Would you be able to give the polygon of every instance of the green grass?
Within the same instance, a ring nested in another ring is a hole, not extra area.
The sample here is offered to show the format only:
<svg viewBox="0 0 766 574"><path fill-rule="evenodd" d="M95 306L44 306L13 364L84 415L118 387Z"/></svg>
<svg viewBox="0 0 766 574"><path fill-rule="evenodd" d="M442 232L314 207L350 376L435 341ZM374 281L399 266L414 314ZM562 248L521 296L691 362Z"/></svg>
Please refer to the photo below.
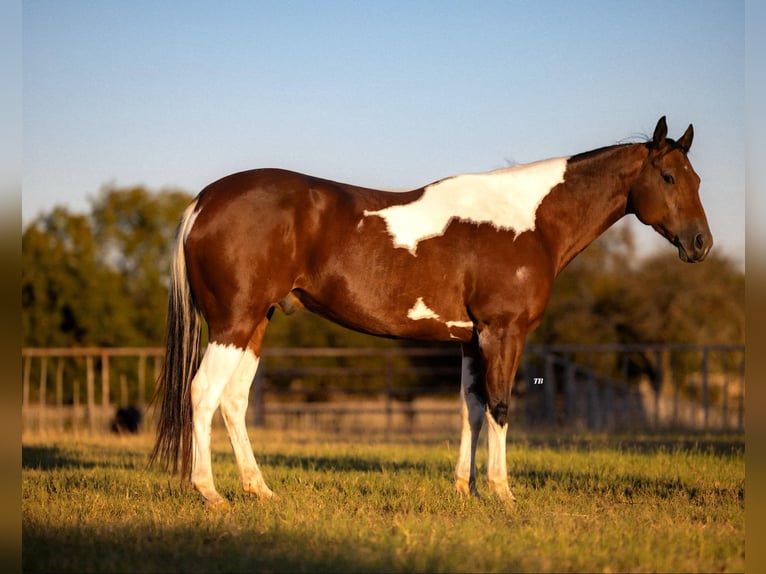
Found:
<svg viewBox="0 0 766 574"><path fill-rule="evenodd" d="M676 571L744 571L744 441L742 436L713 437L569 435L567 439L523 435L510 441L508 454L511 482L519 504L509 507L492 498L464 499L453 492L452 475L458 447L454 441L390 442L366 443L296 436L289 441L274 432L251 432L266 480L281 499L262 503L240 491L234 460L224 436L215 436L214 469L220 492L232 502L227 511L205 511L197 494L174 477L144 467L151 444L148 437L116 438L88 441L28 439L22 445L22 500L23 570L31 572L87 572L458 571ZM486 450L479 451L479 472L485 472ZM480 475L479 491L488 491Z"/></svg>

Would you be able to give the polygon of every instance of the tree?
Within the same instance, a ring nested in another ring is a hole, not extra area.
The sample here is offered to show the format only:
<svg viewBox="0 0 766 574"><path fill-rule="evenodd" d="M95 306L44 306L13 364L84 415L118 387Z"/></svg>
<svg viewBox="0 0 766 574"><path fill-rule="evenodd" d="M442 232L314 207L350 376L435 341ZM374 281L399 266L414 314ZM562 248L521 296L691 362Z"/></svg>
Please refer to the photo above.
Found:
<svg viewBox="0 0 766 574"><path fill-rule="evenodd" d="M634 293L626 288L636 272L634 263L636 258L632 232L629 227L618 227L609 230L573 260L555 281L551 297L539 327L530 337L530 342L541 344L574 343L606 343L635 342L631 316Z"/></svg>
<svg viewBox="0 0 766 574"><path fill-rule="evenodd" d="M39 218L26 229L22 237L22 320L24 344L38 346L118 345L123 337L130 338L131 329L128 318L122 311L123 303L118 294L119 277L99 263L99 250L86 216L69 214L64 208L54 208L50 214Z"/></svg>
<svg viewBox="0 0 766 574"><path fill-rule="evenodd" d="M745 274L738 271L731 259L712 251L703 263L690 265L680 264L675 254L656 254L643 262L635 280L629 285L635 305L631 320L637 336L640 340L664 343L695 343L700 344L733 343L745 343Z"/></svg>
<svg viewBox="0 0 766 574"><path fill-rule="evenodd" d="M629 227L610 229L574 260L560 275L556 282L541 324L530 340L540 344L573 343L681 343L704 344L744 342L745 307L744 302L745 277L728 258L713 251L704 262L697 264L683 264L672 250L661 252L640 260L637 256Z"/></svg>
<svg viewBox="0 0 766 574"><path fill-rule="evenodd" d="M126 189L105 188L92 204L91 225L100 250L99 260L102 265L121 276L119 287L120 296L130 307L128 311L134 332L132 345L159 345L163 343L169 280L169 272L176 228L181 213L191 199L190 195L181 191L167 189L154 194L142 187L134 187Z"/></svg>
<svg viewBox="0 0 766 574"><path fill-rule="evenodd" d="M72 214L59 206L29 224L22 234L22 306L23 344L30 346L77 346L160 345L163 340L170 252L177 219L190 197L182 192L168 191L152 194L141 188L105 189L94 203L91 215Z"/></svg>

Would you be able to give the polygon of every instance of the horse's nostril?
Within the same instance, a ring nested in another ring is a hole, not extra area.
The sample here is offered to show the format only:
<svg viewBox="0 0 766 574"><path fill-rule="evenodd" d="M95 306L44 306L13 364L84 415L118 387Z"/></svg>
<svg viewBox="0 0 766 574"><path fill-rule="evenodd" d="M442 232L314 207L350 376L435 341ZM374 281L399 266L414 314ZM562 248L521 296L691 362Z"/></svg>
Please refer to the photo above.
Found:
<svg viewBox="0 0 766 574"><path fill-rule="evenodd" d="M705 239L703 235L704 234L697 234L694 241L695 246L698 250L703 248L705 243Z"/></svg>

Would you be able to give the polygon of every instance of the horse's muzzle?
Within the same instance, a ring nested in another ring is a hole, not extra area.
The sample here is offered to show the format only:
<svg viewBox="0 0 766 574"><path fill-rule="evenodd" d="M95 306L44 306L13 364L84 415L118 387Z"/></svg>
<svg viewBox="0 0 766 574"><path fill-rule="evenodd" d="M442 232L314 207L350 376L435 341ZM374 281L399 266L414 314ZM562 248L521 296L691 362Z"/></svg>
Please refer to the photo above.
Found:
<svg viewBox="0 0 766 574"><path fill-rule="evenodd" d="M678 246L679 257L682 261L691 263L704 261L713 245L713 239L709 230L705 230L692 232L687 234L683 237L676 237L674 243Z"/></svg>

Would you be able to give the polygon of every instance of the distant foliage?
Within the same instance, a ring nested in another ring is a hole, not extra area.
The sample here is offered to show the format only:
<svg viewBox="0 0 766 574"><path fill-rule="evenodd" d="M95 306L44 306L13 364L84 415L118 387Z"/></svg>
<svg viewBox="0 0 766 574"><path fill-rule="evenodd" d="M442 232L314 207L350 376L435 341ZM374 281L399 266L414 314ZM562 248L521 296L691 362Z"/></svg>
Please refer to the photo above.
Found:
<svg viewBox="0 0 766 574"><path fill-rule="evenodd" d="M90 215L74 214L59 206L39 217L24 229L22 239L22 314L23 344L27 346L122 346L159 345L163 340L170 252L179 215L191 196L181 191L150 192L142 188L119 189L107 188L93 201Z"/></svg>
<svg viewBox="0 0 766 574"><path fill-rule="evenodd" d="M745 315L745 276L731 260L713 250L704 262L695 264L681 263L673 246L646 258L638 259L630 228L620 227L608 231L576 258L558 277L541 325L532 335L532 341L542 344L577 343L684 343L694 344L744 343Z"/></svg>

